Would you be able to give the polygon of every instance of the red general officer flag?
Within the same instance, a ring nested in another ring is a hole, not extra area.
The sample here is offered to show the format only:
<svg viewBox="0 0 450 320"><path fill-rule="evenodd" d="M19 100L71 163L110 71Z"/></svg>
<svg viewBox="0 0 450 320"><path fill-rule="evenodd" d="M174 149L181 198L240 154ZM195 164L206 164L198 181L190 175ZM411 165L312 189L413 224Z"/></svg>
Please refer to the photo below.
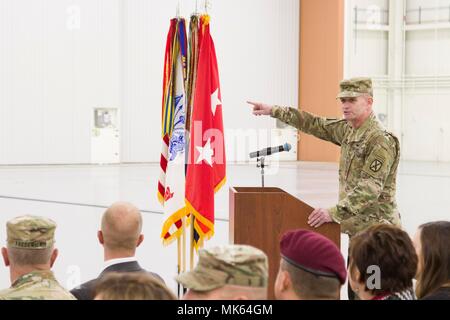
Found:
<svg viewBox="0 0 450 320"><path fill-rule="evenodd" d="M201 16L201 32L202 39L199 56L197 76L191 122L191 132L186 181L186 203L188 211L194 215L194 245L196 249L202 246L205 238L209 239L214 233L214 195L226 181L226 166L221 96L218 69L214 44L210 34L209 25L209 16Z"/></svg>

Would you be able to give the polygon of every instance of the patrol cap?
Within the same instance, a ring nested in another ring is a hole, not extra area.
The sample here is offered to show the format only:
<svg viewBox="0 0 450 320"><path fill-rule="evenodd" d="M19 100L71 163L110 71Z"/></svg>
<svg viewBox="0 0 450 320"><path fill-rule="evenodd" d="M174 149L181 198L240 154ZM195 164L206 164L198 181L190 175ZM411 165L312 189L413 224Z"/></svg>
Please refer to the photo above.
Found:
<svg viewBox="0 0 450 320"><path fill-rule="evenodd" d="M359 77L357 78L345 79L340 82L340 91L337 98L355 98L363 95L368 94L373 97L372 80L366 77Z"/></svg>
<svg viewBox="0 0 450 320"><path fill-rule="evenodd" d="M7 222L7 243L10 248L31 249L43 249L52 247L54 243L54 235L56 226L55 222L47 218L36 216L25 215L27 216L23 216L17 217Z"/></svg>
<svg viewBox="0 0 450 320"><path fill-rule="evenodd" d="M262 288L267 287L268 281L268 259L265 253L258 249L247 245L226 245L205 249L199 250L199 257L198 262L195 268L176 277L175 280L186 288L198 291L208 291L228 285L233 285Z"/></svg>
<svg viewBox="0 0 450 320"><path fill-rule="evenodd" d="M332 277L337 278L341 284L345 283L347 273L344 259L338 247L329 239L317 233L302 229L285 232L280 242L280 253L283 259L294 266L308 272L319 276Z"/></svg>

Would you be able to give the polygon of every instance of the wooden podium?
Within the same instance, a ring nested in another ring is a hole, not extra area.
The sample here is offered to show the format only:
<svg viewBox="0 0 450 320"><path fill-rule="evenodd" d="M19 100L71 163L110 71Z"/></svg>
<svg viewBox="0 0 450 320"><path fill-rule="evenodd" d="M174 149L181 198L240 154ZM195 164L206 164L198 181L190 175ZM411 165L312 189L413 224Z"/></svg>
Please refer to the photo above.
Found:
<svg viewBox="0 0 450 320"><path fill-rule="evenodd" d="M264 188L258 187L231 187L229 195L229 208L230 212L229 231L230 243L235 244L248 244L263 250L267 255L269 259L269 299L274 299L273 289L280 262L279 241L285 231L300 228L314 231L321 234L330 239L340 248L340 228L339 224L333 223L324 224L316 229L311 227L307 224L308 216L315 209L281 189L268 187Z"/></svg>

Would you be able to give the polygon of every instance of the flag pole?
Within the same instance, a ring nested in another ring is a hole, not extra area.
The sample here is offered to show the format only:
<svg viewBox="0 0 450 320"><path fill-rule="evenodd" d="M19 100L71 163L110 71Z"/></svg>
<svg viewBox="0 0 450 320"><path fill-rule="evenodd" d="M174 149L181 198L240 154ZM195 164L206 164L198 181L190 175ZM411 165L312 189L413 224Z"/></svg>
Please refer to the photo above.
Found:
<svg viewBox="0 0 450 320"><path fill-rule="evenodd" d="M183 216L182 221L182 267L181 271L184 273L186 270L186 233L185 235L186 228L185 226L186 220L185 216Z"/></svg>
<svg viewBox="0 0 450 320"><path fill-rule="evenodd" d="M181 261L181 252L180 237L177 237L177 272L178 276L180 273ZM181 287L180 283L178 283L177 288L177 292L178 298L181 298Z"/></svg>
<svg viewBox="0 0 450 320"><path fill-rule="evenodd" d="M194 262L194 216L191 212L191 218L190 216L191 222L191 227L190 246L190 270L194 269L193 268Z"/></svg>

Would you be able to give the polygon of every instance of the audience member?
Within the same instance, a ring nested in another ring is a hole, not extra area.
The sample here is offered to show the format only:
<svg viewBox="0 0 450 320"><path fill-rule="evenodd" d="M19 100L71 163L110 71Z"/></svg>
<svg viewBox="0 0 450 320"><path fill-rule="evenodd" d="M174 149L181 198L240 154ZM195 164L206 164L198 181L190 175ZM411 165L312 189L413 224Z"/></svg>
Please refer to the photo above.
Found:
<svg viewBox="0 0 450 320"><path fill-rule="evenodd" d="M450 221L439 221L424 224L419 227L413 241L418 257L418 268L416 277L417 281L416 286L416 294L419 299L426 300L450 300Z"/></svg>
<svg viewBox="0 0 450 320"><path fill-rule="evenodd" d="M289 231L284 234L280 242L280 255L281 253L280 265L274 287L276 300L319 300L332 299L339 300L341 286L345 283L347 273L344 259L339 249L332 241L317 233L301 229Z"/></svg>
<svg viewBox="0 0 450 320"><path fill-rule="evenodd" d="M101 225L101 229L97 235L98 239L104 250L104 258L105 264L103 270L97 279L92 280L82 284L78 287L74 288L71 293L80 300L92 300L94 297L94 288L97 281L110 272L148 272L140 266L135 257L136 248L142 243L144 236L141 232L142 230L142 217L139 209L130 203L122 202L117 202L107 209L102 218ZM164 282L160 276L154 273L148 273L162 282Z"/></svg>
<svg viewBox="0 0 450 320"><path fill-rule="evenodd" d="M22 216L13 219L7 222L7 247L2 247L2 254L5 265L10 268L10 275L11 287L7 289L0 291L0 300L73 300L76 298L59 284L51 270L58 255L58 250L54 248L54 235L56 227L56 223L49 219L43 217L33 216Z"/></svg>
<svg viewBox="0 0 450 320"><path fill-rule="evenodd" d="M397 227L385 224L372 226L354 236L350 243L349 282L354 292L363 300L414 300L415 296L412 288L413 284L413 279L416 273L418 259L412 242L407 233Z"/></svg>
<svg viewBox="0 0 450 320"><path fill-rule="evenodd" d="M267 300L268 269L268 260L266 255L260 250L251 246L243 245L226 245L211 248L199 250L199 259L195 268L191 271L182 274L176 277L176 281L189 290L182 299L191 300Z"/></svg>

